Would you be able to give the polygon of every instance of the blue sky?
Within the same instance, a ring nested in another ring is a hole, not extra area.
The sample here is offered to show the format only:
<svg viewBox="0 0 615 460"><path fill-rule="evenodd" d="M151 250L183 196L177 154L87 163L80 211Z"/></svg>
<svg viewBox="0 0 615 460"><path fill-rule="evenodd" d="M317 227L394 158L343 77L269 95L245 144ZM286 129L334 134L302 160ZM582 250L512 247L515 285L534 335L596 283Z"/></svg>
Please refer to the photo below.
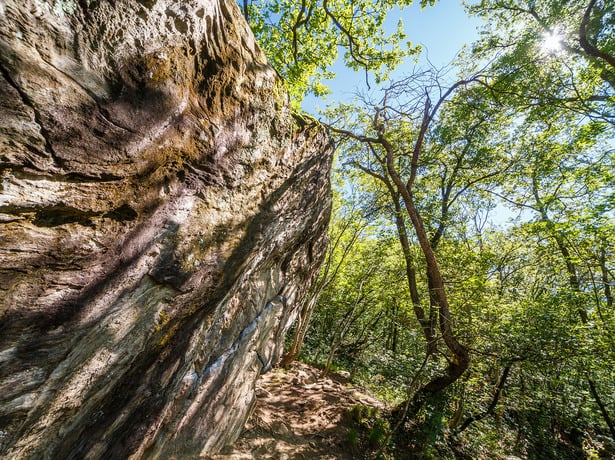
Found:
<svg viewBox="0 0 615 460"><path fill-rule="evenodd" d="M408 38L413 44L419 44L423 45L422 61L428 56L430 61L437 67L441 67L451 62L464 44L468 44L478 38L477 27L481 24L477 19L468 17L461 2L456 0L439 0L435 6L421 10L418 2L402 11L395 11L390 13L386 23L395 28L400 17L403 21ZM332 92L325 100L311 96L306 97L302 105L303 109L311 113L315 113L318 107L324 107L332 101L346 101L351 100L355 93L366 89L364 72L355 72L345 68L342 62L338 61L333 69L338 78L327 83ZM405 74L404 68L408 69L415 65L412 59L397 68L396 74L401 75Z"/></svg>

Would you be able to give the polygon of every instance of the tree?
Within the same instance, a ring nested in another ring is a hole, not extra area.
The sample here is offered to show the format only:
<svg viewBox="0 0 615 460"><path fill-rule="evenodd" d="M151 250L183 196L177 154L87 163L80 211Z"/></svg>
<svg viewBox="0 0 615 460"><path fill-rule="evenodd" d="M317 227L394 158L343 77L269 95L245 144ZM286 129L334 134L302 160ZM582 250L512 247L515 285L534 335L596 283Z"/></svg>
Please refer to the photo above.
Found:
<svg viewBox="0 0 615 460"><path fill-rule="evenodd" d="M439 340L443 341L450 358L444 371L431 379L414 395L410 414L414 414L430 396L440 393L460 378L470 364L469 350L456 337L447 286L436 252L449 221L451 211L463 195L477 183L484 182L502 173L506 168L489 145L487 133L497 117L479 90L467 87L477 79L460 80L448 86L443 85L437 72L433 70L417 73L401 81L392 83L384 89L382 98L377 104L364 99L365 110L354 107L342 107L332 114L339 121L331 126L331 130L338 135L341 142L350 142L348 163L362 171L379 182L386 191L406 263L407 280L416 318L423 329L428 359L437 353ZM425 311L417 288L415 267L406 222L411 225L420 251L428 289L429 310ZM429 184L435 177L439 186L435 191ZM346 127L340 127L339 120L344 120ZM445 113L438 113L445 106Z"/></svg>
<svg viewBox="0 0 615 460"><path fill-rule="evenodd" d="M602 306L612 304L606 254L612 254L613 225L608 216L613 214L612 192L615 157L608 143L600 142L609 131L596 122L574 126L569 113L560 120L528 122L518 128L525 133L518 145L519 152L518 167L524 171L512 176L508 186L508 201L532 211L534 220L523 225L529 232L539 237L544 245L547 238L559 258L555 266L561 266L564 277L555 275L550 288L556 292L565 307L570 309L577 321L569 320L569 324L579 331L578 342L586 344L578 366L610 432L615 438L615 426L594 382L594 375L603 368L601 361L615 358L610 352L605 353L603 341L614 347L611 312L605 312Z"/></svg>
<svg viewBox="0 0 615 460"><path fill-rule="evenodd" d="M615 123L615 40L612 32L615 22L607 0L576 0L570 1L554 0L539 2L532 0L482 0L468 7L470 12L485 20L487 26L482 39L473 45L472 59L476 62L492 61L489 70L484 74L496 98L504 104L510 104L549 116L561 109L589 116L595 119Z"/></svg>
<svg viewBox="0 0 615 460"><path fill-rule="evenodd" d="M355 247L352 255L344 266L340 280L321 298L320 311L325 320L326 327L322 328L326 338L327 358L320 377L325 377L330 371L336 352L344 346L347 358L355 360L371 341L383 334L378 327L386 312L386 307L388 303L386 281L391 279L391 265L386 262L387 248L381 241L364 238Z"/></svg>
<svg viewBox="0 0 615 460"><path fill-rule="evenodd" d="M521 111L515 104L509 109L490 98L492 90L481 74L448 86L415 78L389 84L378 102L364 99L361 106L341 106L333 113L332 129L341 141L341 153L347 165L363 172L376 200L386 201L404 256L411 303L425 339L427 357L436 356L443 342L451 358L444 372L433 374L409 402L409 414L416 418L418 407L448 390L457 400L457 410L450 414L450 423L462 432L503 408L505 388L550 407L546 414L568 431L575 416L571 408L552 405L548 400L556 395L575 400L574 409L598 414L611 429L609 401L599 393L609 394L608 373L610 316L603 313L602 326L592 329L579 312L600 311L611 302L608 254L612 254L609 225L604 226L604 213L612 212L612 150L598 142L610 133L609 123L585 118L564 107L543 121L539 112ZM536 211L538 228L556 231L542 233L538 244L515 240L514 235L502 234L496 246L482 234L485 216L496 198ZM534 441L539 453L543 426L535 423L524 404L516 414L520 436L537 437ZM455 352L444 334L455 332L454 339L469 354L472 349L478 362L457 373ZM441 300L433 290L433 266L442 278L448 310L443 312ZM581 237L572 244L564 238L579 234L578 225L592 227L597 245ZM424 307L423 285L416 268L424 269L430 309ZM592 267L581 275L578 259L582 248L590 253L581 258ZM575 389L581 384L594 404L593 409ZM561 449L554 436L547 438L554 453ZM596 369L596 386L588 376L588 369ZM425 246L437 260L431 267ZM499 257L509 238L515 243ZM457 221L463 215L475 229ZM553 211L558 210L562 218L554 222ZM552 238L553 245L545 246L545 238ZM544 251L549 251L549 262L544 261ZM592 292L597 302L587 303ZM417 259L416 244L423 255ZM592 416L582 423L595 423ZM563 284L553 285L554 280L564 280Z"/></svg>
<svg viewBox="0 0 615 460"><path fill-rule="evenodd" d="M307 92L322 96L329 91L323 81L334 76L330 68L338 57L338 52L342 49L344 64L355 71L365 71L368 82L368 72L374 71L376 82L385 81L390 71L400 64L405 57L417 54L421 48L405 42L406 36L401 20L392 34L385 33L385 21L388 13L395 8L403 8L411 4L413 0L360 0L349 2L338 0L302 0L298 2L287 0L265 1L259 0L251 1L243 0L244 11L259 42L272 64L284 79L295 103L299 103ZM436 0L421 0L421 7L434 4Z"/></svg>
<svg viewBox="0 0 615 460"><path fill-rule="evenodd" d="M394 360L404 361L407 350L414 348L413 334L402 329L400 325L406 323L408 299L403 266L404 262L399 249L389 229L383 228L384 221L380 221L378 225L373 225L362 234L340 268L337 276L322 292L317 304L306 345L307 359L323 367L322 376L326 376L331 369L345 369L368 385L377 382L376 374L386 375L390 378L389 382L380 381L383 387L390 387L396 380L404 381L396 370L404 366ZM391 394L399 395L399 388L391 388Z"/></svg>

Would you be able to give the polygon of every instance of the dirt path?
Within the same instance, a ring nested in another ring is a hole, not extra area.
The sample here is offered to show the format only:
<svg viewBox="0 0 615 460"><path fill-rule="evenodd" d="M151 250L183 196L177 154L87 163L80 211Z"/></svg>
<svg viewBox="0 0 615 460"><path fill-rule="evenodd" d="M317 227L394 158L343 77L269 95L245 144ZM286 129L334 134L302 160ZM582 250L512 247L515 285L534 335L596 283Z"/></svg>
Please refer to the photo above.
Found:
<svg viewBox="0 0 615 460"><path fill-rule="evenodd" d="M257 387L257 402L241 436L233 446L225 449L210 460L240 460L263 459L290 460L294 459L353 460L357 459L357 453L351 453L347 440L347 431L351 424L343 417L345 409L358 404L383 408L383 404L350 385L347 380L337 375L323 379L318 378L319 370L301 363L295 363L290 370L276 369L262 376Z"/></svg>

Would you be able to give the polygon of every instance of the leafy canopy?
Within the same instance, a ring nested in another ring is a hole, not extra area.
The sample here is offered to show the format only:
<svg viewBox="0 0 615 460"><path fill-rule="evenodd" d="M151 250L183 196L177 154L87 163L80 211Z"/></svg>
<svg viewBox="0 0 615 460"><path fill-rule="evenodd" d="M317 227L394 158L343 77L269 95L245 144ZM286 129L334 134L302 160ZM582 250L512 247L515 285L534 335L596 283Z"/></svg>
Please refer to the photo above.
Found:
<svg viewBox="0 0 615 460"><path fill-rule="evenodd" d="M520 109L529 108L538 116L549 117L561 108L614 124L615 120L615 15L608 0L558 0L548 1L522 0L482 0L469 3L469 12L483 19L486 25L480 40L473 45L473 61L479 63L487 61L493 62L489 73L491 88L504 104L516 104Z"/></svg>
<svg viewBox="0 0 615 460"><path fill-rule="evenodd" d="M256 0L249 2L243 2L244 10L257 39L270 61L286 82L293 102L297 105L308 92L322 97L330 91L323 80L334 78L332 67L341 51L344 64L355 71L365 71L367 80L369 71L374 72L376 83L387 79L390 71L400 64L405 57L419 54L420 47L407 42L403 24L400 19L394 32L388 34L385 30L385 21L389 12L409 6L413 0L303 0L299 2L288 0L276 0L272 1ZM421 6L433 5L436 0L421 0Z"/></svg>

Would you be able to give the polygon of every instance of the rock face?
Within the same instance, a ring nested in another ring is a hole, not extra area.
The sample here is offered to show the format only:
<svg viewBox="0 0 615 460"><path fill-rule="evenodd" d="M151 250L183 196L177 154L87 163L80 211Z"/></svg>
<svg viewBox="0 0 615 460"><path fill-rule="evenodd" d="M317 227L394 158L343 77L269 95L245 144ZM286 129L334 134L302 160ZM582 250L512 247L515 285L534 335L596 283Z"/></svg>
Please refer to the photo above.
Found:
<svg viewBox="0 0 615 460"><path fill-rule="evenodd" d="M0 457L72 459L195 458L215 451L236 438L252 405L254 381L279 358L283 336L321 261L330 207L328 176L332 146L323 129L290 115L286 95L276 73L268 65L233 0L1 0L0 13Z"/></svg>

